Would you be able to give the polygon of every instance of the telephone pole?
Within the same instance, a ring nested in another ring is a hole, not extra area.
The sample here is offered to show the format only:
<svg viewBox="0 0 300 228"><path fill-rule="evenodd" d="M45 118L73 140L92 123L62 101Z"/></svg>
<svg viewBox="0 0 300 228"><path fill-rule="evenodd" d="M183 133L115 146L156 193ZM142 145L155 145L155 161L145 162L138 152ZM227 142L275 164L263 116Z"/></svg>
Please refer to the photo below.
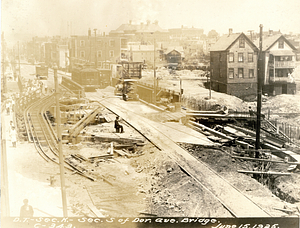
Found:
<svg viewBox="0 0 300 228"><path fill-rule="evenodd" d="M97 45L97 36L96 38L97 32L96 34L97 30L98 29L94 29L95 39L95 49L96 53L95 58L95 66L97 70L98 64L98 60Z"/></svg>
<svg viewBox="0 0 300 228"><path fill-rule="evenodd" d="M155 39L154 37L154 103L156 106L156 72L155 59L156 55L155 54L156 51L155 50L156 49L155 46Z"/></svg>
<svg viewBox="0 0 300 228"><path fill-rule="evenodd" d="M262 105L261 101L262 95L262 84L264 75L263 70L263 64L262 57L263 59L262 52L262 36L263 26L261 23L260 28L259 48L258 62L257 67L258 65L257 80L257 114L256 133L256 139L255 148L257 151L260 147L260 137L261 119L261 105ZM259 156L259 154L256 150L255 157L258 158Z"/></svg>
<svg viewBox="0 0 300 228"><path fill-rule="evenodd" d="M59 89L57 72L58 68L55 64L54 69L55 92L56 93L55 98L56 96L56 113L57 133L58 145L59 153L59 157L60 175L61 185L62 199L63 211L63 215L64 217L68 217L67 210L66 189L65 186L64 167L64 160L62 148L62 142L61 123L60 111L59 102L59 95L60 97Z"/></svg>

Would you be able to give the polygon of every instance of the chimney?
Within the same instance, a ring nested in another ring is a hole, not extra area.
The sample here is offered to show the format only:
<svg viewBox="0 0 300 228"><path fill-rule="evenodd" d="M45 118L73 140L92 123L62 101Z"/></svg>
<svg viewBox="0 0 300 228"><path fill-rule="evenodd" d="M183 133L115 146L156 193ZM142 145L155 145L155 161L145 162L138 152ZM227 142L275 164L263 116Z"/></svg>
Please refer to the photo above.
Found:
<svg viewBox="0 0 300 228"><path fill-rule="evenodd" d="M269 36L272 36L273 34L273 30L270 30L269 28Z"/></svg>
<svg viewBox="0 0 300 228"><path fill-rule="evenodd" d="M233 29L231 28L229 28L229 36L232 35L233 31Z"/></svg>
<svg viewBox="0 0 300 228"><path fill-rule="evenodd" d="M129 20L129 24L131 25L132 24L132 20Z"/></svg>

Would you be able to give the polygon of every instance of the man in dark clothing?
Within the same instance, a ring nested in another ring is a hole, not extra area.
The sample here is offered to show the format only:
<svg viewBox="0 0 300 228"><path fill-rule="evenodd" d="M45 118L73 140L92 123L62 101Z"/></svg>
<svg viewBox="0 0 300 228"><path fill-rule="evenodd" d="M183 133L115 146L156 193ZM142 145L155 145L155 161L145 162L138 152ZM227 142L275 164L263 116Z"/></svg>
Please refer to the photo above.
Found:
<svg viewBox="0 0 300 228"><path fill-rule="evenodd" d="M120 125L119 121L119 117L117 115L115 122L115 126L114 126L116 130L117 133L123 133L123 127L124 126Z"/></svg>
<svg viewBox="0 0 300 228"><path fill-rule="evenodd" d="M20 212L20 217L25 217L25 218L29 217L33 217L34 212L32 206L30 205L28 205L28 199L24 199L23 201L24 205L21 207Z"/></svg>

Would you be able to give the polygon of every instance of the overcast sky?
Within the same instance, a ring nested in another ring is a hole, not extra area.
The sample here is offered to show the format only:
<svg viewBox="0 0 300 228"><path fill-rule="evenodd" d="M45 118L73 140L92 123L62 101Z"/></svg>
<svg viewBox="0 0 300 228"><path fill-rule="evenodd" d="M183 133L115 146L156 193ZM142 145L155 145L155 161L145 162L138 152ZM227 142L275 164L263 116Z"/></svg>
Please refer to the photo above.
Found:
<svg viewBox="0 0 300 228"><path fill-rule="evenodd" d="M246 33L249 30L259 31L259 25L263 24L263 31L271 29L275 31L279 30L284 33L300 33L300 0L2 0L1 11L1 27L8 39L12 37L18 38L22 37L41 36L66 35L70 34L72 29L72 34L87 34L88 27L92 29L97 28L99 32L108 32L117 28L122 24L131 20L135 23L158 20L161 27L165 29L182 27L181 25L198 28L203 28L206 35L212 28L219 33L227 33L229 28L233 28L233 32L242 32Z"/></svg>

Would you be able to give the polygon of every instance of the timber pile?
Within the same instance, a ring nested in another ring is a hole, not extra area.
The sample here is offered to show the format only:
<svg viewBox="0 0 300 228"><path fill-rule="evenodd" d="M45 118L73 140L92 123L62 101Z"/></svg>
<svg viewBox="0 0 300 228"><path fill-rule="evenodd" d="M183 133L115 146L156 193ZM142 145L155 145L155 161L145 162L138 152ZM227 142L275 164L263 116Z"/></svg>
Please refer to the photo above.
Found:
<svg viewBox="0 0 300 228"><path fill-rule="evenodd" d="M142 143L126 143L128 144L123 144L115 145L114 148L114 152L118 154L120 156L129 158L132 157L137 157L143 155L144 153L143 151L139 149L139 146L143 146L146 144Z"/></svg>

